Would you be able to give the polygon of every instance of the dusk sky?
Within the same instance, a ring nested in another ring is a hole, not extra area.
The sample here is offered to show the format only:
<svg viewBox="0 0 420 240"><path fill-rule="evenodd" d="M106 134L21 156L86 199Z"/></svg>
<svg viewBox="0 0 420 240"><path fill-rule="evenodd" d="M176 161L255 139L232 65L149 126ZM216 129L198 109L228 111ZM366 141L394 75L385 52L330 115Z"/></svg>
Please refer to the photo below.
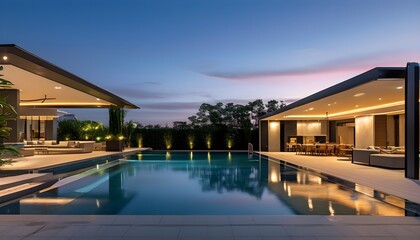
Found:
<svg viewBox="0 0 420 240"><path fill-rule="evenodd" d="M244 104L256 99L285 101L289 103L347 79L377 66L405 66L408 61L420 61L420 0L289 0L189 0L149 0L145 1L123 0L114 1L98 0L2 0L0 6L0 44L13 43L92 83L112 92L141 107L141 110L129 110L127 119L146 124L171 125L173 121L187 121L187 117L195 114L201 103L231 102ZM76 114L78 118L108 122L107 110L90 110L63 109Z"/></svg>

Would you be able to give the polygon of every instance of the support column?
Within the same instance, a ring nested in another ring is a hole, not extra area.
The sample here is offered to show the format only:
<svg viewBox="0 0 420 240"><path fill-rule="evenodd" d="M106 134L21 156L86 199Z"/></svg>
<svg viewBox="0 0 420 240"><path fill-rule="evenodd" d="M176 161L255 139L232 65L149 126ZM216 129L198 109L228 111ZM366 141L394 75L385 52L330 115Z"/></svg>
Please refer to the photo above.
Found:
<svg viewBox="0 0 420 240"><path fill-rule="evenodd" d="M260 121L260 130L259 128L260 134L260 151L268 151L268 145L269 141L268 136L268 121Z"/></svg>
<svg viewBox="0 0 420 240"><path fill-rule="evenodd" d="M405 91L405 177L412 179L419 179L419 63L408 63L406 68Z"/></svg>

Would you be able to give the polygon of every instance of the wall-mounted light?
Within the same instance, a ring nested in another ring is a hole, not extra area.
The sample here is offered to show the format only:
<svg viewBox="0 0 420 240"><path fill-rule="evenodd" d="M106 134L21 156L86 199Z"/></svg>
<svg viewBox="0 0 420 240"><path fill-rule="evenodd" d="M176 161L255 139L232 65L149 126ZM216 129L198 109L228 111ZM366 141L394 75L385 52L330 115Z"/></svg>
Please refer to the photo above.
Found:
<svg viewBox="0 0 420 240"><path fill-rule="evenodd" d="M359 93L352 95L355 97L359 97L365 95L365 93Z"/></svg>
<svg viewBox="0 0 420 240"><path fill-rule="evenodd" d="M8 61L8 57L7 56L3 56L2 59L6 61L7 59Z"/></svg>

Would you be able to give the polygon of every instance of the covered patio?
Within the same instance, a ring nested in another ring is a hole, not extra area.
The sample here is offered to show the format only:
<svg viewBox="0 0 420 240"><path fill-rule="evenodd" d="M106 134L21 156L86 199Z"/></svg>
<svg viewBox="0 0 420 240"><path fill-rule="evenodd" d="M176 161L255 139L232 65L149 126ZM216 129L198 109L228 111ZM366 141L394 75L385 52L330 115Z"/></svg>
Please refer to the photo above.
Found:
<svg viewBox="0 0 420 240"><path fill-rule="evenodd" d="M406 67L378 67L302 99L260 118L259 124L260 134L260 152L280 152L293 151L316 156L339 155L354 156L350 150L371 148L377 150L377 161L402 161L405 178L419 179L419 63L408 63ZM393 155L382 155L386 153L393 153ZM362 161L370 164L370 160ZM317 157L314 162L320 162ZM359 159L352 159L359 163ZM373 171L374 167L367 167Z"/></svg>
<svg viewBox="0 0 420 240"><path fill-rule="evenodd" d="M0 88L0 94L8 96L6 101L16 109L18 121L9 121L8 126L12 128L11 135L7 142L21 142L24 140L56 140L57 128L58 108L121 108L138 109L139 107L106 90L95 85L13 44L8 44L4 45L0 45L0 74L2 81Z"/></svg>

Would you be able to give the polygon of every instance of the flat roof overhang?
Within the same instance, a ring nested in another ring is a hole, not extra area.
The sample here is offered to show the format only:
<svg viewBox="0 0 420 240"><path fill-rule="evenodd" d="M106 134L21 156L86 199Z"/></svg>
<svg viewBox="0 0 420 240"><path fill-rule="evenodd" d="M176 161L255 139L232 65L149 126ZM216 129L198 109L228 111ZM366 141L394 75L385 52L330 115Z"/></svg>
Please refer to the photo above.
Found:
<svg viewBox="0 0 420 240"><path fill-rule="evenodd" d="M20 89L20 106L28 107L59 108L120 108L139 109L139 107L91 83L38 57L13 44L0 45L0 67L4 68L0 71L1 77L15 84L10 88Z"/></svg>
<svg viewBox="0 0 420 240"><path fill-rule="evenodd" d="M321 91L297 101L278 110L267 114L261 117L260 120L336 120L353 118L357 116L381 114L386 114L390 115L404 113L405 94L404 87L406 74L405 67L377 67L359 75Z"/></svg>

